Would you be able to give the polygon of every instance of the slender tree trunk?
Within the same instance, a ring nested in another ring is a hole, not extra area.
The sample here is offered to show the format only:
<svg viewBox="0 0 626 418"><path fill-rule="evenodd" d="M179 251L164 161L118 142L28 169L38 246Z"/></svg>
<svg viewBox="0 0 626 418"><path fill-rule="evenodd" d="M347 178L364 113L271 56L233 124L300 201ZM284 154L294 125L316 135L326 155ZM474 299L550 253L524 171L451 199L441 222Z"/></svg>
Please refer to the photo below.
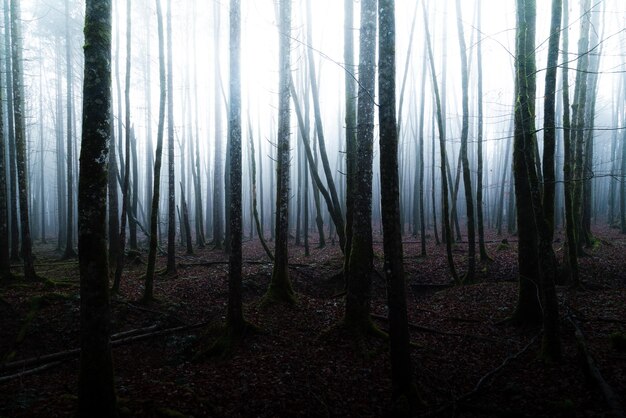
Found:
<svg viewBox="0 0 626 418"><path fill-rule="evenodd" d="M6 65L7 82L6 86L7 92L7 109L9 154L10 198L10 205L11 261L19 261L20 253L20 241L18 211L18 199L16 157L15 130L14 120L13 83L13 66L10 57L11 46L12 44L11 40L9 0L4 0L5 34L5 52L7 56L5 61ZM60 86L58 92L59 103L62 95ZM60 139L61 144L58 148L58 150L62 149L62 136ZM61 195L59 201L60 205L64 195ZM59 65L58 78L60 81L60 67ZM59 171L63 173L62 162ZM62 104L58 108L62 113ZM62 127L62 123L59 119L58 124ZM66 183L61 182L63 189ZM65 219L61 219L61 223L65 223Z"/></svg>
<svg viewBox="0 0 626 418"><path fill-rule="evenodd" d="M13 103L15 130L16 156L19 194L21 241L21 254L24 264L24 273L26 280L34 280L37 276L35 272L30 229L27 152L26 147L25 111L24 100L22 62L22 47L20 5L19 0L11 0L11 39L12 61Z"/></svg>
<svg viewBox="0 0 626 418"><path fill-rule="evenodd" d="M184 227L185 232L184 236L185 240L184 241L186 245L186 254L189 255L193 254L193 249L191 233L191 228L189 219L189 215L187 203L185 195L183 183L180 181L181 195L182 217L182 227Z"/></svg>
<svg viewBox="0 0 626 418"><path fill-rule="evenodd" d="M130 152L131 132L130 111L131 51L131 0L126 0L127 29L126 38L126 57L125 90L125 148L124 169L122 193L122 206L119 235L115 238L119 238L119 252L117 256L114 281L112 289L112 293L117 293L119 292L125 259L126 237L126 225L128 217L130 170L131 157Z"/></svg>
<svg viewBox="0 0 626 418"><path fill-rule="evenodd" d="M476 193L477 207L477 220L480 258L482 262L490 260L485 244L483 209L483 178L484 174L483 163L483 124L484 120L483 111L483 77L482 54L482 1L476 2L477 12L477 33L479 38L476 45L477 63L477 88L478 110L477 153L477 189Z"/></svg>
<svg viewBox="0 0 626 418"><path fill-rule="evenodd" d="M149 246L148 258L143 300L150 301L154 298L153 294L158 235L157 231L158 227L160 194L160 176L162 161L166 98L167 93L166 84L166 70L164 46L164 35L163 20L160 0L155 0L156 4L159 53L159 73L160 87L159 116L157 132L157 137L156 152L153 179L154 187L152 195Z"/></svg>
<svg viewBox="0 0 626 418"><path fill-rule="evenodd" d="M175 219L176 211L174 148L174 114L173 91L173 69L172 46L171 0L168 0L166 13L167 29L167 90L169 94L167 103L168 123L168 235L167 258L167 270L168 274L176 274L177 269L175 257L176 245L176 223Z"/></svg>
<svg viewBox="0 0 626 418"><path fill-rule="evenodd" d="M4 126L4 118L0 117L0 278L5 279L11 276L9 236L8 198L7 182L6 157ZM0 88L0 115L4 115L4 110L2 93L2 89ZM4 82L2 71L0 71L0 86L2 86Z"/></svg>
<svg viewBox="0 0 626 418"><path fill-rule="evenodd" d="M355 174L356 168L355 164L356 158L356 102L357 92L355 78L356 71L354 53L354 0L344 0L344 51L345 79L345 107L346 143L346 213L345 238L346 242L344 254L349 255L351 251L351 246L353 233L352 229L354 212ZM348 267L349 257L345 255L344 260L344 276Z"/></svg>
<svg viewBox="0 0 626 418"><path fill-rule="evenodd" d="M419 206L420 228L421 256L424 257L427 255L426 250L426 234L425 232L426 226L424 204L424 176L425 172L424 161L424 153L425 141L424 136L425 120L424 116L425 110L425 100L426 102L425 92L427 69L427 61L423 59L421 86L420 91L422 92L420 100L419 121L419 159L418 163L419 179Z"/></svg>
<svg viewBox="0 0 626 418"><path fill-rule="evenodd" d="M80 324L81 346L78 406L78 417L117 417L117 411L110 341L110 311L108 287L108 270L106 236L106 213L108 144L111 138L110 114L111 110L111 0L87 0L85 16L85 63L83 97L83 124L79 184L78 204L80 287Z"/></svg>
<svg viewBox="0 0 626 418"><path fill-rule="evenodd" d="M422 3L427 46L436 105L436 116L439 133L440 156L441 162L442 201L443 221L444 231L441 232L445 237L447 257L450 272L454 281L458 281L458 275L455 268L452 251L452 234L450 222L450 213L448 197L448 180L446 174L445 164L446 158L446 140L443 113L437 80L429 29L427 15L424 3Z"/></svg>
<svg viewBox="0 0 626 418"><path fill-rule="evenodd" d="M291 22L291 11L292 7L291 0L279 0L279 97L278 120L277 163L276 175L277 179L276 197L275 238L275 258L271 281L266 297L267 302L284 302L293 303L294 295L289 276L288 261L289 220L290 174L290 92Z"/></svg>
<svg viewBox="0 0 626 418"><path fill-rule="evenodd" d="M220 6L216 3L214 7L215 30L214 31L214 63L215 67L214 84L214 101L215 123L214 128L215 146L213 188L213 235L212 244L218 249L222 249L223 233L223 217L224 203L223 199L224 181L224 176L222 140L222 104L220 98L221 79L220 74L220 23Z"/></svg>
<svg viewBox="0 0 626 418"><path fill-rule="evenodd" d="M467 144L469 132L469 80L467 57L467 51L463 26L460 0L456 0L457 16L457 25L461 55L462 89L462 107L463 111L462 122L461 143L460 156L462 163L463 177L466 205L468 240L468 269L462 280L466 283L470 283L474 282L475 268L475 222L473 196L471 181L471 176L468 157Z"/></svg>
<svg viewBox="0 0 626 418"><path fill-rule="evenodd" d="M313 48L307 48L308 56L309 78L311 84L313 104L319 151L322 164L326 179L328 191L333 205L329 205L329 211L333 212L333 221L335 225L335 229L338 235L341 249L345 252L345 229L343 216L331 170L326 150L325 139L319 100L319 94L315 70ZM311 0L307 0L307 39L310 46L312 42L311 28L312 26L310 4Z"/></svg>
<svg viewBox="0 0 626 418"><path fill-rule="evenodd" d="M65 26L66 40L66 94L67 105L66 109L67 125L66 135L67 141L66 155L67 173L67 213L66 236L66 244L63 258L68 259L76 256L73 243L74 211L73 192L74 188L73 183L73 142L73 127L72 123L73 111L73 91L72 87L73 83L72 59L70 43L69 24L70 17L69 10L69 0L65 0L65 6L66 22Z"/></svg>
<svg viewBox="0 0 626 418"><path fill-rule="evenodd" d="M576 240L574 204L573 194L574 190L573 181L573 158L574 154L570 118L569 79L568 73L569 49L569 9L568 0L563 0L563 22L562 27L566 28L563 33L562 59L564 63L563 68L562 84L563 106L563 127L564 161L563 167L564 179L564 200L566 224L566 234L567 240L564 253L565 257L565 270L571 284L576 287L579 287L578 261L578 254Z"/></svg>

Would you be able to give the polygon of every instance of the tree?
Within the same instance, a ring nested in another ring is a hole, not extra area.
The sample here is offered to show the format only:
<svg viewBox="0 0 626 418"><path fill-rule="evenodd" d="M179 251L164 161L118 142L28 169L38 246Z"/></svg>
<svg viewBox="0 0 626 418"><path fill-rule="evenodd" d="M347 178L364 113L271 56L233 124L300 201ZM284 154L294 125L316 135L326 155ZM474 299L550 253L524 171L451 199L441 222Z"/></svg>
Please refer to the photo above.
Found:
<svg viewBox="0 0 626 418"><path fill-rule="evenodd" d="M347 271L352 240L352 228L354 213L354 204L353 202L355 177L356 141L356 85L354 75L355 71L354 56L354 36L353 32L354 20L354 0L344 0L344 64L346 69L345 74L345 113L346 135L346 208L344 274Z"/></svg>
<svg viewBox="0 0 626 418"><path fill-rule="evenodd" d="M26 143L24 91L22 64L22 42L20 22L20 2L16 0L11 0L11 32L13 99L13 103L15 130L16 156L18 183L21 237L22 243L21 250L24 266L24 275L27 280L33 280L37 277L34 266L34 258L32 252L32 242L30 230L29 208L28 173Z"/></svg>
<svg viewBox="0 0 626 418"><path fill-rule="evenodd" d="M393 396L398 407L402 399L409 404L409 410L413 413L417 402L416 390L414 386L410 351L406 299L406 291L401 230L398 166L398 141L396 116L395 55L395 0L379 0L379 89L380 104L379 108L380 160L381 183L385 185L381 190L382 221L383 225L384 268L387 284L387 298L388 298Z"/></svg>
<svg viewBox="0 0 626 418"><path fill-rule="evenodd" d="M130 165L131 159L130 150L131 134L130 105L131 58L131 57L131 0L126 0L127 29L126 38L126 61L125 84L125 157L122 193L122 206L119 235L109 239L119 239L119 251L117 256L114 282L112 292L117 293L119 290L125 259L126 235L126 228L127 220L133 213L128 211L129 202ZM132 180L136 183L136 177Z"/></svg>
<svg viewBox="0 0 626 418"><path fill-rule="evenodd" d="M167 0L167 7L166 15L167 27L167 90L169 94L167 103L168 125L168 226L167 265L166 269L168 274L175 275L177 270L176 265L175 253L176 249L176 223L175 219L176 213L175 175L174 152L174 113L173 90L173 70L172 47L171 0Z"/></svg>
<svg viewBox="0 0 626 418"><path fill-rule="evenodd" d="M459 279L455 268L452 251L452 236L448 195L449 191L448 184L448 177L446 174L446 163L447 159L446 150L446 134L444 118L445 112L443 107L438 85L432 48L431 39L426 10L424 3L422 3L427 48L429 57L431 77L435 99L436 112L435 117L439 135L440 158L442 193L443 228L442 235L446 244L446 250L448 263L452 277L455 282ZM433 184L434 182L434 171L433 173Z"/></svg>
<svg viewBox="0 0 626 418"><path fill-rule="evenodd" d="M143 299L150 302L153 298L153 288L156 260L157 246L158 238L157 234L159 214L158 213L160 198L160 185L161 187L160 175L162 162L165 112L166 98L167 93L166 86L166 70L164 46L164 35L163 20L160 0L155 0L156 4L158 40L159 48L159 73L160 87L159 116L157 132L157 139L153 178L153 191L150 216L150 237L146 276Z"/></svg>
<svg viewBox="0 0 626 418"><path fill-rule="evenodd" d="M242 306L242 142L240 61L241 47L241 13L239 0L230 0L230 7L230 93L228 126L229 136L231 200L230 213L231 226L230 230L229 273L229 296L228 301L227 324L229 331L236 335L240 335L245 327Z"/></svg>
<svg viewBox="0 0 626 418"><path fill-rule="evenodd" d="M80 288L80 324L81 346L78 413L79 417L117 417L116 400L110 342L110 312L108 286L108 269L106 231L107 165L109 142L111 138L110 112L111 108L111 0L87 0L85 18L85 62L83 96L83 126L81 146L78 205Z"/></svg>
<svg viewBox="0 0 626 418"><path fill-rule="evenodd" d="M462 280L466 283L470 283L474 281L475 267L475 223L473 197L471 181L471 176L467 151L467 146L469 130L469 90L467 54L467 50L464 33L463 26L460 0L456 0L457 18L457 26L461 57L462 99L462 105L463 113L462 120L461 143L460 155L462 166L466 205L467 225L469 250L468 251L468 269Z"/></svg>
<svg viewBox="0 0 626 418"><path fill-rule="evenodd" d="M66 47L66 88L67 112L66 110L67 126L66 134L67 140L66 156L67 170L67 213L66 236L66 243L63 258L66 259L77 257L73 247L74 215L73 171L72 167L73 163L73 135L74 135L72 123L73 115L73 74L72 67L73 67L70 43L70 25L69 0L65 0L65 5L66 23L65 21Z"/></svg>
<svg viewBox="0 0 626 418"><path fill-rule="evenodd" d="M352 235L351 247L346 275L346 303L344 322L347 327L368 332L373 327L370 316L371 290L371 276L373 272L372 224L372 181L374 118L375 66L376 44L376 0L361 0L361 18L359 64L359 77L356 146L356 154L354 180Z"/></svg>
<svg viewBox="0 0 626 418"><path fill-rule="evenodd" d="M11 275L10 265L9 228L7 189L5 137L4 132L4 118L0 116L0 278L4 279ZM2 94L2 89L0 89L0 115L4 113ZM2 74L0 71L0 87L3 83Z"/></svg>
<svg viewBox="0 0 626 418"><path fill-rule="evenodd" d="M214 63L215 67L214 82L214 113L215 119L214 129L215 143L214 166L213 189L213 235L212 244L218 249L222 249L222 244L224 232L224 221L223 217L224 207L224 200L223 196L224 184L224 174L222 142L222 102L220 97L222 88L220 70L220 14L221 6L216 3L214 7L215 30L214 31Z"/></svg>
<svg viewBox="0 0 626 418"><path fill-rule="evenodd" d="M279 95L277 144L276 195L275 240L275 257L271 281L265 299L268 303L277 302L294 303L294 294L289 277L288 262L290 177L290 97L290 60L291 54L290 47L291 25L291 0L280 0L279 5Z"/></svg>

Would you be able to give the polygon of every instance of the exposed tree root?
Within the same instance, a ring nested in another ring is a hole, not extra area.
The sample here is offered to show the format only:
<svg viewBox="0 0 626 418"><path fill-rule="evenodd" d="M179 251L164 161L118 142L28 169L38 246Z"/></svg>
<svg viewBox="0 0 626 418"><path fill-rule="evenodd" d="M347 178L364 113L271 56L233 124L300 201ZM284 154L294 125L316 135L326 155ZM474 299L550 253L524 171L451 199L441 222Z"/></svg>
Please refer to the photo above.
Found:
<svg viewBox="0 0 626 418"><path fill-rule="evenodd" d="M606 381L602 375L593 358L589 352L584 335L575 318L568 312L567 318L574 328L578 351L581 358L582 364L585 374L594 384L597 388L601 390L608 405L611 411L611 416L616 417L625 417L624 412L620 403L619 399L611 387Z"/></svg>

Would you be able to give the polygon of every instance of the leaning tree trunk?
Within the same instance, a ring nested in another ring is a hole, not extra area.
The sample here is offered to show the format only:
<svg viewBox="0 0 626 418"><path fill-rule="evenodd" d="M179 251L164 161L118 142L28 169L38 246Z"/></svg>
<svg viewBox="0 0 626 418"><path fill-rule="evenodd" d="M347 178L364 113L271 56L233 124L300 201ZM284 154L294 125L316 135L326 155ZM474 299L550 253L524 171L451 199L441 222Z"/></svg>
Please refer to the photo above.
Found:
<svg viewBox="0 0 626 418"><path fill-rule="evenodd" d="M26 280L33 280L37 277L34 266L34 258L32 252L32 243L30 229L29 206L28 176L24 106L24 100L22 62L22 47L20 5L19 0L11 0L11 33L13 98L17 170L19 195L21 238L22 242L21 253L24 264L24 273Z"/></svg>
<svg viewBox="0 0 626 418"><path fill-rule="evenodd" d="M444 115L437 81L435 66L425 5L422 3L427 46L436 107L436 120L439 133L440 157L442 192L443 229L442 234L445 239L446 247L447 259L451 274L454 281L458 281L458 275L455 268L452 250L452 235L450 217L450 211L448 197L448 181L446 173L445 163L447 159L446 154L446 146L445 125L443 115Z"/></svg>
<svg viewBox="0 0 626 418"><path fill-rule="evenodd" d="M80 324L81 346L78 406L78 417L117 417L117 410L110 342L110 311L108 287L108 267L106 233L107 163L109 142L111 138L110 114L111 110L111 0L87 0L85 16L85 67L84 71L82 141L80 161L78 204L78 236L80 279Z"/></svg>
<svg viewBox="0 0 626 418"><path fill-rule="evenodd" d="M290 43L291 29L291 0L279 0L279 92L278 125L276 185L275 250L275 257L271 281L266 296L266 302L284 302L293 303L294 295L289 276L288 263L289 217L290 179L290 70L291 47Z"/></svg>

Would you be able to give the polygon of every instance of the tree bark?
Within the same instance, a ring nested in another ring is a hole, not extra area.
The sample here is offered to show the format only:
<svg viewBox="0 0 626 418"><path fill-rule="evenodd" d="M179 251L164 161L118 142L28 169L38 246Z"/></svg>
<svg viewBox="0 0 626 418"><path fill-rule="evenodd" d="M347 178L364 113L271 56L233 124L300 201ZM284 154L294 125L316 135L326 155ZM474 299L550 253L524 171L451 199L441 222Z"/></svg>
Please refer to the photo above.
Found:
<svg viewBox="0 0 626 418"><path fill-rule="evenodd" d="M175 218L176 214L175 176L174 149L174 114L173 91L173 69L172 46L171 0L167 0L167 7L166 15L167 27L167 90L169 94L167 103L168 123L168 235L167 258L167 264L166 271L171 275L176 274L176 262L175 258L176 244L176 222Z"/></svg>
<svg viewBox="0 0 626 418"><path fill-rule="evenodd" d="M275 258L271 280L265 300L269 302L281 302L294 303L294 294L289 276L288 263L290 172L290 70L291 44L290 40L291 32L291 11L292 7L291 0L279 0L279 91L277 155L276 186L275 246Z"/></svg>
<svg viewBox="0 0 626 418"><path fill-rule="evenodd" d="M400 218L400 207L398 165L398 137L396 116L395 55L395 0L379 0L379 25L380 29L379 46L379 88L380 104L379 108L380 162L381 182L384 186L381 191L381 200L383 229L384 267L387 284L387 292L389 315L390 350L393 397L396 402L402 398L408 401L410 412L414 413L418 398L414 384L410 351L406 299L406 288L403 261L403 251Z"/></svg>
<svg viewBox="0 0 626 418"><path fill-rule="evenodd" d="M85 63L83 97L83 124L79 184L79 241L81 341L78 413L79 417L117 417L117 412L110 342L110 312L108 286L108 272L106 230L107 167L108 145L111 135L110 113L111 109L111 0L87 0L85 18Z"/></svg>

